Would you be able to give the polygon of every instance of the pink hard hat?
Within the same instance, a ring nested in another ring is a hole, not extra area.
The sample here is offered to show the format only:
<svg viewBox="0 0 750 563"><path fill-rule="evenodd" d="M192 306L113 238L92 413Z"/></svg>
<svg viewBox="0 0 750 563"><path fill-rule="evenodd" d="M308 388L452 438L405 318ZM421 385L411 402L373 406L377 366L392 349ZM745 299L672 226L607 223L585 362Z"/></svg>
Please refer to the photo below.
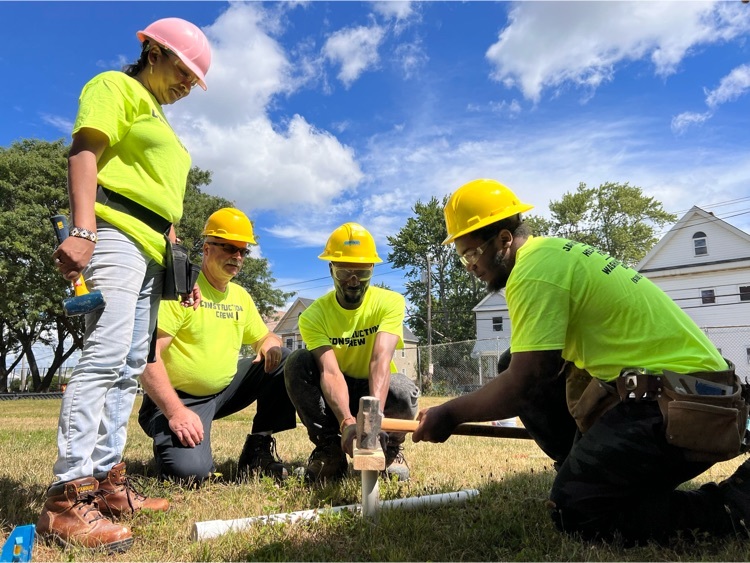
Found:
<svg viewBox="0 0 750 563"><path fill-rule="evenodd" d="M152 23L143 30L137 32L138 39L143 42L148 38L174 52L179 58L196 76L201 87L206 91L205 76L211 64L211 51L209 43L203 32L195 25L181 18L163 18Z"/></svg>

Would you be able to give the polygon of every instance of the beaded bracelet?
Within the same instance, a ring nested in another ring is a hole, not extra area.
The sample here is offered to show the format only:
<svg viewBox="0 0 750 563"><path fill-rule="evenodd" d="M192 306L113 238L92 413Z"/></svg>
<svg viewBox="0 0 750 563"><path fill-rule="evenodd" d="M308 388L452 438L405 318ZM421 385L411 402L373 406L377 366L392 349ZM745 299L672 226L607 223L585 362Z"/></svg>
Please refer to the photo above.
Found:
<svg viewBox="0 0 750 563"><path fill-rule="evenodd" d="M98 236L96 232L84 228L76 227L72 227L69 231L69 236L86 239L96 244L98 241Z"/></svg>

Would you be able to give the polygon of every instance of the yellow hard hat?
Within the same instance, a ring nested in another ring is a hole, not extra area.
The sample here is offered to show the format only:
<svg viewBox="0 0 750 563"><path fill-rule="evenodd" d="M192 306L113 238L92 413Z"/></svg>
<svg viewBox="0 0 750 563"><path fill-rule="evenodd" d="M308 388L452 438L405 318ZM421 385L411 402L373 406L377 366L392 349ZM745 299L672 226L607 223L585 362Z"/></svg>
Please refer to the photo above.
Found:
<svg viewBox="0 0 750 563"><path fill-rule="evenodd" d="M203 230L202 235L256 244L254 237L252 224L246 215L240 210L233 208L222 208L212 214L208 219Z"/></svg>
<svg viewBox="0 0 750 563"><path fill-rule="evenodd" d="M319 259L330 261L358 263L378 263L382 262L377 253L374 239L366 229L357 223L351 222L342 225L333 231L327 242L323 253L319 255Z"/></svg>
<svg viewBox="0 0 750 563"><path fill-rule="evenodd" d="M451 243L457 238L501 220L532 209L532 205L522 203L510 189L495 180L487 179L477 179L465 184L453 193L444 209L444 213L448 235L442 244L446 245Z"/></svg>

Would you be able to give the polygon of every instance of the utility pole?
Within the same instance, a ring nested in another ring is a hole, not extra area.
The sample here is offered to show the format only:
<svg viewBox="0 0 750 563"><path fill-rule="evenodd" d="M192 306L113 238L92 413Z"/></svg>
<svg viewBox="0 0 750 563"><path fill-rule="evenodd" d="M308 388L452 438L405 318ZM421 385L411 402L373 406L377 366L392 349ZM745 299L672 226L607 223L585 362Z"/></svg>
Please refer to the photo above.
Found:
<svg viewBox="0 0 750 563"><path fill-rule="evenodd" d="M427 317L426 321L427 331L428 357L428 371L430 382L432 382L433 371L432 350L432 326L431 279L431 258L429 253L427 253L426 258L427 271L426 272L427 302Z"/></svg>

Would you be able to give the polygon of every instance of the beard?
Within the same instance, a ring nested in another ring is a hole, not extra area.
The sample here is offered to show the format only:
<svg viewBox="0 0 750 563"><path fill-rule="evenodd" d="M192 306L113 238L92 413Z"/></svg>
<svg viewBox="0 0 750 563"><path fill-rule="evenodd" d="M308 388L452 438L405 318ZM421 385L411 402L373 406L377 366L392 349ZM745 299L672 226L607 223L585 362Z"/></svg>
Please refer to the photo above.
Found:
<svg viewBox="0 0 750 563"><path fill-rule="evenodd" d="M345 283L334 280L334 284L338 301L342 306L347 305L353 306L355 308L361 305L370 282L361 283L357 286L352 288Z"/></svg>
<svg viewBox="0 0 750 563"><path fill-rule="evenodd" d="M486 284L487 289L491 292L497 292L506 287L513 265L513 261L507 259L503 254L499 253L494 256L492 263L493 269L493 277Z"/></svg>

